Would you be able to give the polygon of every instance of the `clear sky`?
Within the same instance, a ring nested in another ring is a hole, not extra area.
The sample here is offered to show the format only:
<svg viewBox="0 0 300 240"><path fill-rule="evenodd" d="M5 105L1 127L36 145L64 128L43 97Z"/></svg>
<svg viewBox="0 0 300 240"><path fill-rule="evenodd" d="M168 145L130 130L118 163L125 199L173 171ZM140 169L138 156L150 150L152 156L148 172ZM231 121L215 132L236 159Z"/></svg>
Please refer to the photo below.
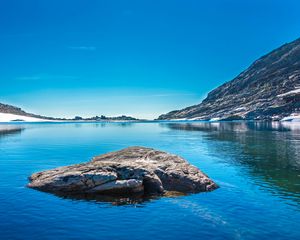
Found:
<svg viewBox="0 0 300 240"><path fill-rule="evenodd" d="M150 119L168 111L178 109L201 102L208 92L219 85L230 80L247 67L254 60L281 45L300 37L300 1L296 0L177 0L63 0L0 0L0 102L16 105L28 111L44 115L62 117L106 115L110 116L123 114Z"/></svg>

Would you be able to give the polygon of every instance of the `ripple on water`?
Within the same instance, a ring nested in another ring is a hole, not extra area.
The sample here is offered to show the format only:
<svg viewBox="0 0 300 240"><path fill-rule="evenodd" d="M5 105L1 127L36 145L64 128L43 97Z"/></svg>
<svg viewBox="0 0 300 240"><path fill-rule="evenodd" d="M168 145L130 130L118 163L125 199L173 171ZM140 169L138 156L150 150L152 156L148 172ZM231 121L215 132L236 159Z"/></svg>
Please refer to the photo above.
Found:
<svg viewBox="0 0 300 240"><path fill-rule="evenodd" d="M142 239L184 239L264 239L300 239L299 223L300 219L300 163L300 127L294 124L282 123L273 124L248 122L218 123L205 123L201 122L187 123L177 123L85 124L0 124L0 216L0 230L2 239L39 239L43 236L50 239ZM27 177L34 172L61 166L87 161L93 156L123 148L132 145L141 145L156 148L183 156L191 163L200 168L220 185L220 189L209 193L160 198L123 205L113 205L105 201L91 201L63 198L26 188Z"/></svg>

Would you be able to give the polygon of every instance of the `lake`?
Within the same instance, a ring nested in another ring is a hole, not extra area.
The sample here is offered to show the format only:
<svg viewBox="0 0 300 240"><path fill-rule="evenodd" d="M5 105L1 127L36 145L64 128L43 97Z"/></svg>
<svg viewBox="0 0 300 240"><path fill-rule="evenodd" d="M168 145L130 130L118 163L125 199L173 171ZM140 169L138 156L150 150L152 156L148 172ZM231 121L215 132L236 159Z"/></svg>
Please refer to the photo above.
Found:
<svg viewBox="0 0 300 240"><path fill-rule="evenodd" d="M300 239L300 125L295 123L239 122L138 122L131 123L24 123L0 124L0 239L7 239L126 239L235 239ZM212 192L175 197L163 197L135 203L121 205L110 202L82 199L78 200L65 198L27 188L27 177L34 172L87 161L96 155L137 145L155 148L182 156L192 164L198 167L217 183L221 187Z"/></svg>

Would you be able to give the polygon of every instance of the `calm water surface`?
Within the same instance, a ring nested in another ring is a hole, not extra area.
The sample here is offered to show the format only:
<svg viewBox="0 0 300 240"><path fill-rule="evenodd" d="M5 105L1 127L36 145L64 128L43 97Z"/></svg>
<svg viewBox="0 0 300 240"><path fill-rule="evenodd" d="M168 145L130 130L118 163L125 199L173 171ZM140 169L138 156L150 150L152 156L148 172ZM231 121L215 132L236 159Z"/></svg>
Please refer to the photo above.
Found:
<svg viewBox="0 0 300 240"><path fill-rule="evenodd" d="M294 124L241 122L229 123L168 123L93 123L39 124L0 124L0 239L125 239L254 239L300 239L300 125ZM34 172L61 166L87 161L93 156L133 145L139 145L156 148L180 155L201 169L219 184L220 188L214 192L197 194L186 196L154 199L140 203L118 206L104 201L64 199L53 195L26 188L27 177Z"/></svg>

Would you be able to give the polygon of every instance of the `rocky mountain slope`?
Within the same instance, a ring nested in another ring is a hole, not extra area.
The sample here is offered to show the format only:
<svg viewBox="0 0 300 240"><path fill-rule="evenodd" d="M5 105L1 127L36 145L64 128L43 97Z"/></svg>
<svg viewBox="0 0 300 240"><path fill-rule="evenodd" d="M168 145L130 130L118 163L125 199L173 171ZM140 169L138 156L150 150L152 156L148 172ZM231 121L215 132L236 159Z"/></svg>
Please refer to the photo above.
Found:
<svg viewBox="0 0 300 240"><path fill-rule="evenodd" d="M284 45L257 60L248 68L231 81L224 84L210 92L207 97L199 104L180 110L173 111L159 116L158 120L177 119L197 119L201 120L220 119L281 119L292 114L299 113L300 107L300 38L290 43Z"/></svg>

